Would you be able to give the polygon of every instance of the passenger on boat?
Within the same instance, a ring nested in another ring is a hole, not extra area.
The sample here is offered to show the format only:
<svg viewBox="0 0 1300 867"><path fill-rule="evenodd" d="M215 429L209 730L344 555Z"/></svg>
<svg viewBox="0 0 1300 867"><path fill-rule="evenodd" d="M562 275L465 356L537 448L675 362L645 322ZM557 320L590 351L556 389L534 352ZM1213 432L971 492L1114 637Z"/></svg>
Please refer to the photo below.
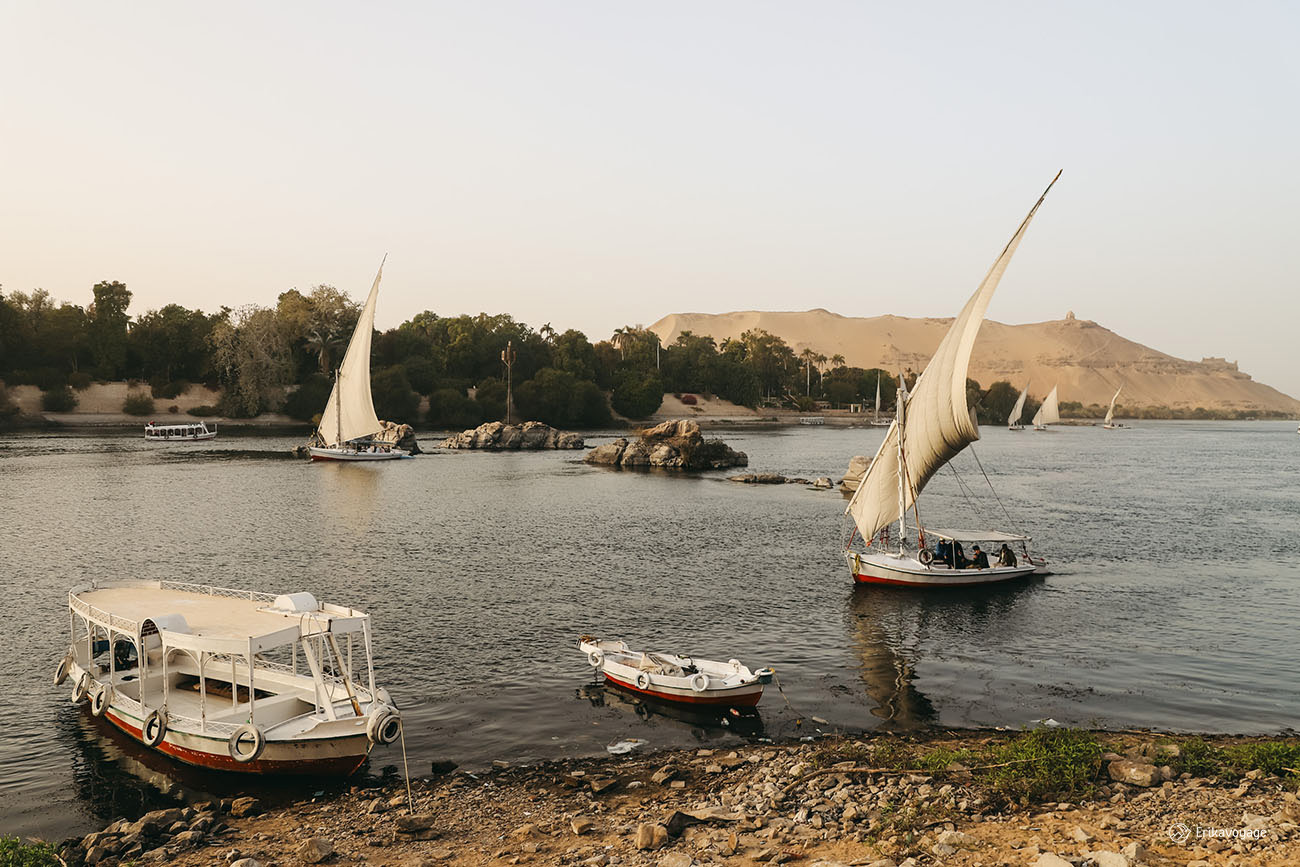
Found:
<svg viewBox="0 0 1300 867"><path fill-rule="evenodd" d="M989 567L989 562L986 553L982 551L978 544L973 547L974 556L969 568L985 569Z"/></svg>
<svg viewBox="0 0 1300 867"><path fill-rule="evenodd" d="M935 550L935 559L942 563L952 566L952 544L951 540L941 539L936 543Z"/></svg>
<svg viewBox="0 0 1300 867"><path fill-rule="evenodd" d="M1013 567L1017 566L1017 559L1014 553L1005 542L1003 543L1000 550L998 560L1000 566L1009 567Z"/></svg>
<svg viewBox="0 0 1300 867"><path fill-rule="evenodd" d="M959 542L954 542L954 551L952 563L953 567L957 569L964 569L969 567L970 563L965 554L962 544Z"/></svg>

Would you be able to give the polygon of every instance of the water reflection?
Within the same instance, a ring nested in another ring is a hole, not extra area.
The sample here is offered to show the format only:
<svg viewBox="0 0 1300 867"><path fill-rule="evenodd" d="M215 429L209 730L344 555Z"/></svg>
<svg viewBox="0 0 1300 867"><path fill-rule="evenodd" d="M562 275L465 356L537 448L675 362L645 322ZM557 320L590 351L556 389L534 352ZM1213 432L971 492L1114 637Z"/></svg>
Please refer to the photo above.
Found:
<svg viewBox="0 0 1300 867"><path fill-rule="evenodd" d="M321 514L330 519L340 531L345 528L357 537L364 537L372 530L375 520L382 517L376 508L376 501L380 493L381 476L386 468L375 464L336 462L316 462L304 468L315 476Z"/></svg>
<svg viewBox="0 0 1300 867"><path fill-rule="evenodd" d="M649 724L659 717L687 725L696 739L702 741L725 734L730 734L748 738L765 737L767 733L761 716L755 708L733 708L717 709L693 708L631 693L606 682L593 682L580 687L575 694L577 698L587 701L594 707L614 707L630 711Z"/></svg>
<svg viewBox="0 0 1300 867"><path fill-rule="evenodd" d="M868 696L876 703L870 713L884 721L886 728L913 729L937 722L938 715L932 700L915 685L922 647L932 646L935 636L961 636L964 642L980 643L980 636L993 636L1002 643L1014 629L1016 608L1041 581L1022 583L966 588L947 588L941 592L860 584L853 587L847 610L848 630L855 643Z"/></svg>

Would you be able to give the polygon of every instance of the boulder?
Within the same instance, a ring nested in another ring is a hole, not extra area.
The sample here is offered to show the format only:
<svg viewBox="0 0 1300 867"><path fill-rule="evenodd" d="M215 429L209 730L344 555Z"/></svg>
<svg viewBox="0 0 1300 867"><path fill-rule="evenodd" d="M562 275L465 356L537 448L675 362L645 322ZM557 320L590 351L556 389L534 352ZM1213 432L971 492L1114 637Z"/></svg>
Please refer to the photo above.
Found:
<svg viewBox="0 0 1300 867"><path fill-rule="evenodd" d="M574 834L581 835L589 833L595 829L596 825L594 819L586 816L576 816L571 820L570 825Z"/></svg>
<svg viewBox="0 0 1300 867"><path fill-rule="evenodd" d="M541 422L531 421L518 425L507 425L499 421L485 423L474 429L464 431L442 441L438 447L449 449L510 450L579 449L584 447L584 440L579 434L559 431Z"/></svg>
<svg viewBox="0 0 1300 867"><path fill-rule="evenodd" d="M812 487L820 489L829 489L833 487L833 481L828 477L817 477L812 483Z"/></svg>
<svg viewBox="0 0 1300 867"><path fill-rule="evenodd" d="M611 442L596 447L586 455L585 462L593 464L614 466L619 465L622 455L628 444L627 438L619 438Z"/></svg>
<svg viewBox="0 0 1300 867"><path fill-rule="evenodd" d="M633 467L649 466L650 462L650 445L646 440L642 439L628 443L620 461L620 466Z"/></svg>
<svg viewBox="0 0 1300 867"><path fill-rule="evenodd" d="M237 818L255 815L261 812L261 805L258 799L251 797L242 797L232 800L230 807L229 814Z"/></svg>
<svg viewBox="0 0 1300 867"><path fill-rule="evenodd" d="M643 823L638 826L635 833L634 842L635 848L639 850L656 850L660 848L667 842L668 832L664 825Z"/></svg>
<svg viewBox="0 0 1300 867"><path fill-rule="evenodd" d="M783 475L770 473L749 473L740 475L729 477L728 481L750 484L784 484L788 480Z"/></svg>
<svg viewBox="0 0 1300 867"><path fill-rule="evenodd" d="M866 456L858 455L851 458L846 472L840 483L840 488L845 491L851 492L856 490L870 465L872 459Z"/></svg>
<svg viewBox="0 0 1300 867"><path fill-rule="evenodd" d="M671 467L680 466L681 462L681 457L678 451L672 446L666 443L662 443L654 448L649 457L649 465L657 467Z"/></svg>
<svg viewBox="0 0 1300 867"><path fill-rule="evenodd" d="M391 443L413 455L421 453L412 425L390 422L381 420L381 431L373 438L378 441Z"/></svg>
<svg viewBox="0 0 1300 867"><path fill-rule="evenodd" d="M1109 762L1108 770L1109 776L1115 781L1148 788L1160 784L1163 778L1159 769L1153 765L1125 759Z"/></svg>
<svg viewBox="0 0 1300 867"><path fill-rule="evenodd" d="M302 842L294 851L294 855L306 863L313 864L319 863L328 858L335 851L331 840L321 837L312 837Z"/></svg>

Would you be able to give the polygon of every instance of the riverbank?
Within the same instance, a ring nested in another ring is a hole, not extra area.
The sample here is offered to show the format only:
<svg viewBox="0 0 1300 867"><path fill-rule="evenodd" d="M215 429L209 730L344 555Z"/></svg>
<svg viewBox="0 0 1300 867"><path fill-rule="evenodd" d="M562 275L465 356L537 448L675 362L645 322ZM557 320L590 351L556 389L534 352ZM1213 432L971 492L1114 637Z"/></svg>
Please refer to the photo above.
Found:
<svg viewBox="0 0 1300 867"><path fill-rule="evenodd" d="M1138 865L1278 865L1300 863L1300 809L1295 790L1300 741L1278 738L1176 738L1143 733L1113 734L1049 728L1024 733L934 732L913 736L886 734L786 744L753 744L730 751L703 749L498 768L483 774L458 773L413 780L410 791L399 781L301 801L263 814L254 799L236 799L151 814L136 822L119 821L61 852L67 864L162 863L182 865L304 863L414 865L556 864L689 866L695 863L917 865L1009 865L1127 867Z"/></svg>

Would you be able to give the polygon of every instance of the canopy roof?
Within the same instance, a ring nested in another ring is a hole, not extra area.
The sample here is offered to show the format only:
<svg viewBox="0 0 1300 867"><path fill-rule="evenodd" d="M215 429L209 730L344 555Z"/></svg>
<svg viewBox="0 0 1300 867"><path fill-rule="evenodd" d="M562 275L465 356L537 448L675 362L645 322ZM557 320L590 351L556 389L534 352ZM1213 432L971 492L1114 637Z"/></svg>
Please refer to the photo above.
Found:
<svg viewBox="0 0 1300 867"><path fill-rule="evenodd" d="M123 582L79 588L69 594L69 607L79 615L112 630L138 639L147 621L153 621L165 647L239 654L262 651L294 642L302 636L330 631L339 634L362 630L367 614L335 605L314 605L310 611L291 603L310 597L308 593L281 597L250 591L229 590L176 582L142 581Z"/></svg>
<svg viewBox="0 0 1300 867"><path fill-rule="evenodd" d="M926 535L957 542L969 543L978 542L993 542L997 543L1023 541L1029 541L1030 537L1022 535L993 530L939 529L925 528Z"/></svg>

